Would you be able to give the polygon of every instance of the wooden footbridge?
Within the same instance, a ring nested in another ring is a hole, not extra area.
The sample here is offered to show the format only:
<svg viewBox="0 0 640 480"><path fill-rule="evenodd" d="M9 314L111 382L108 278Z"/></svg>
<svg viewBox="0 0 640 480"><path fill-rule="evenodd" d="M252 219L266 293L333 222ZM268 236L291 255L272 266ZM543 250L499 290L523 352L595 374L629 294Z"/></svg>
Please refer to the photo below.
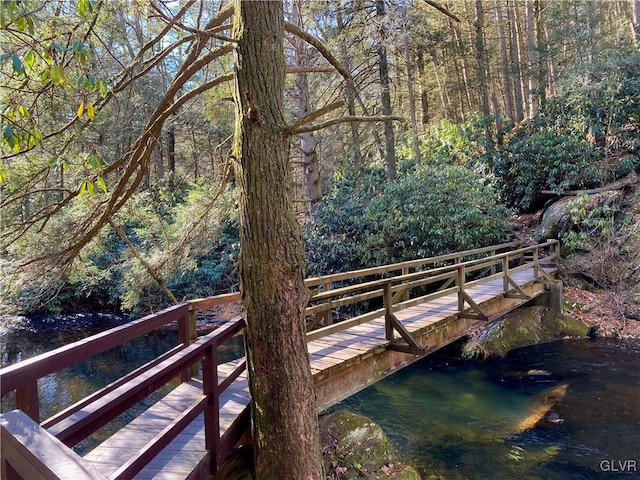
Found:
<svg viewBox="0 0 640 480"><path fill-rule="evenodd" d="M239 442L247 441L249 396L244 358L218 365L217 348L243 332L243 319L235 319L198 339L196 331L196 312L212 306L239 301L237 292L183 303L0 370L0 394L15 404L15 409L0 414L2 479L206 479L218 469ZM312 294L307 310L309 356L316 387L319 412L395 371L456 340L481 323L494 320L547 291L554 282L560 244L550 241L527 248L516 242L407 262L315 278L306 280ZM172 323L177 323L179 345L113 383L42 420L39 411L39 382L46 376ZM124 412L167 384L174 386L169 393L81 458L71 447L90 436Z"/></svg>

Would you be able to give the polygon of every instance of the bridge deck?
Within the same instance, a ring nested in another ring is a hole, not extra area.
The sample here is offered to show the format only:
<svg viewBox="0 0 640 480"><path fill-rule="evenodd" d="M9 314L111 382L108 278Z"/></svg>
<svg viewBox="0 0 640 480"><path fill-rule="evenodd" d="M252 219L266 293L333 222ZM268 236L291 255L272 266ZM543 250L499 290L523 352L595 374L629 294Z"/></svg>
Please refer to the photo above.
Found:
<svg viewBox="0 0 640 480"><path fill-rule="evenodd" d="M188 405L202 396L202 385L197 381L191 381L178 387L162 401L153 406L146 412L84 457L106 474L110 475L117 470L124 460L130 457L154 437ZM356 362L361 358L384 352L390 343L385 336L385 320L383 316L361 324L308 342L312 372L316 381L328 371L347 362ZM202 414L153 461L134 478L163 480L187 478L197 467L206 454L204 447L204 422ZM458 314L458 295L454 293L432 301L396 311L396 316L411 334L434 327ZM221 433L227 429L249 402L247 379L245 371L220 398L220 417ZM504 295L502 279L497 279L469 288L468 292L478 305ZM534 281L533 267L513 274L513 278L519 286ZM224 364L219 367L221 379L234 368L236 364ZM351 387L350 392L360 390L359 386Z"/></svg>

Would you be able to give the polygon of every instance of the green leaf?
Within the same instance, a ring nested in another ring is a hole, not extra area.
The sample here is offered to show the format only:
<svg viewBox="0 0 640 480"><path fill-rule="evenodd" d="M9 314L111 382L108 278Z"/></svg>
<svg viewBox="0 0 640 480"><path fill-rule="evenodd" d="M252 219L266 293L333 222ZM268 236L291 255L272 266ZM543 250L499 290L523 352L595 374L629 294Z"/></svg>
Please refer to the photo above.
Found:
<svg viewBox="0 0 640 480"><path fill-rule="evenodd" d="M27 51L24 57L24 63L31 69L33 69L34 65L35 65L36 55L34 51L32 50L28 50L30 51Z"/></svg>
<svg viewBox="0 0 640 480"><path fill-rule="evenodd" d="M3 129L3 139L11 149L15 149L17 145L17 140L14 135L13 128L9 125L5 125Z"/></svg>
<svg viewBox="0 0 640 480"><path fill-rule="evenodd" d="M4 164L0 164L0 185L6 185L7 183L7 172L6 168Z"/></svg>
<svg viewBox="0 0 640 480"><path fill-rule="evenodd" d="M12 57L12 63L14 71L19 75L24 74L25 74L25 70L23 65L17 53L14 53Z"/></svg>
<svg viewBox="0 0 640 480"><path fill-rule="evenodd" d="M56 64L51 67L50 72L50 76L51 80L54 85L59 85L64 83L65 81L64 71L62 66L58 64Z"/></svg>
<svg viewBox="0 0 640 480"><path fill-rule="evenodd" d="M99 83L100 92L103 99L104 98L106 97L108 92L107 85L106 81L102 80Z"/></svg>
<svg viewBox="0 0 640 480"><path fill-rule="evenodd" d="M94 107L92 103L88 103L87 106L87 112L88 116L92 121L95 116L95 112Z"/></svg>
<svg viewBox="0 0 640 480"><path fill-rule="evenodd" d="M107 191L107 187L103 177L97 177L96 182L100 187L103 191L105 194Z"/></svg>
<svg viewBox="0 0 640 480"><path fill-rule="evenodd" d="M81 183L79 192L81 196L82 195L87 193L90 194L94 194L95 192L95 187L94 183L90 180L88 179L84 179Z"/></svg>

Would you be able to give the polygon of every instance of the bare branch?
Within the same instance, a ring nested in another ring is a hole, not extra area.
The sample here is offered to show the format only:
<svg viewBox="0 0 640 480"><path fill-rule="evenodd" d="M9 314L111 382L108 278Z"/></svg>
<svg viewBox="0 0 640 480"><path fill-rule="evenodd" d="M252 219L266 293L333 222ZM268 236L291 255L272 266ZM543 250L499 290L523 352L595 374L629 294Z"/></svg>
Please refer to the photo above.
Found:
<svg viewBox="0 0 640 480"><path fill-rule="evenodd" d="M307 127L301 127L294 130L290 130L291 133L296 134L312 132L326 128L337 124L354 122L363 123L395 121L405 122L407 120L400 116L346 116L333 119L323 123L309 126Z"/></svg>
<svg viewBox="0 0 640 480"><path fill-rule="evenodd" d="M109 218L109 223L111 226L125 243L136 259L142 264L149 274L156 282L162 290L174 304L180 303L169 289L164 281L147 261L141 255L133 244L124 230Z"/></svg>
<svg viewBox="0 0 640 480"><path fill-rule="evenodd" d="M297 36L317 49L322 56L340 73L345 80L352 81L351 75L348 71L320 40L311 35L296 25L289 22L285 22L285 31Z"/></svg>
<svg viewBox="0 0 640 480"><path fill-rule="evenodd" d="M426 3L449 17L453 20L457 22L461 21L457 16L453 14L446 8L431 0L424 0L425 2Z"/></svg>
<svg viewBox="0 0 640 480"><path fill-rule="evenodd" d="M339 100L330 104L303 117L287 128L288 131L294 131L303 125L307 124L320 117L345 105L343 100Z"/></svg>
<svg viewBox="0 0 640 480"><path fill-rule="evenodd" d="M289 66L286 70L287 75L288 74L311 73L327 73L332 72L335 70L333 67L317 66L310 66L306 67L296 66Z"/></svg>

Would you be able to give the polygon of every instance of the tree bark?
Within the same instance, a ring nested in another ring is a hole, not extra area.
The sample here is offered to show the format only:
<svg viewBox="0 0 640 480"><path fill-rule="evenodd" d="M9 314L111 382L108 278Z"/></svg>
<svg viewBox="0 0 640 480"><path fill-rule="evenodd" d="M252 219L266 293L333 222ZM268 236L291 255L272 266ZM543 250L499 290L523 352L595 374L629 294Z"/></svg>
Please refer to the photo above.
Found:
<svg viewBox="0 0 640 480"><path fill-rule="evenodd" d="M338 37L340 56L340 61L347 70L351 73L351 63L346 41L343 34L345 28L342 13L343 5L339 5L336 12L336 21L338 29L340 33ZM363 164L361 149L361 145L358 127L357 123L351 121L350 125L351 133L351 141L354 157L354 167L356 172L362 172ZM349 116L356 116L355 102L356 96L355 87L352 81L347 81L345 88L345 93L347 101L347 105Z"/></svg>
<svg viewBox="0 0 640 480"><path fill-rule="evenodd" d="M322 197L320 181L320 170L317 152L317 142L312 132L299 134L302 156L302 163L305 182L306 195L308 202L308 212L311 216L314 212ZM298 106L298 118L302 118L310 113L310 95L306 73L295 73ZM308 57L306 49L306 45L302 39L295 37L293 41L296 66L303 67L308 66ZM293 0L292 5L292 23L302 28L302 0Z"/></svg>
<svg viewBox="0 0 640 480"><path fill-rule="evenodd" d="M640 44L640 0L632 0L633 31L635 40L637 44Z"/></svg>
<svg viewBox="0 0 640 480"><path fill-rule="evenodd" d="M489 126L489 115L490 115L488 94L487 89L487 80L485 60L485 49L483 27L483 13L482 0L475 0L475 8L476 48L477 70L482 113L486 144L489 145L491 142L491 136Z"/></svg>
<svg viewBox="0 0 640 480"><path fill-rule="evenodd" d="M501 68L503 78L504 96L504 108L506 113L511 119L515 119L515 114L513 102L513 92L509 67L508 55L506 45L505 32L503 26L505 19L500 5L499 0L495 0L495 18L498 29L498 43L500 52Z"/></svg>
<svg viewBox="0 0 640 480"><path fill-rule="evenodd" d="M527 75L529 97L528 100L528 116L533 117L537 112L539 103L539 99L537 91L538 87L538 62L536 48L536 35L535 12L534 0L525 0L525 19L526 41Z"/></svg>
<svg viewBox="0 0 640 480"><path fill-rule="evenodd" d="M524 118L524 98L521 77L521 59L518 35L518 29L514 11L516 7L514 3L507 1L507 11L509 23L510 56L512 69L512 77L515 102L515 115L514 119L517 124Z"/></svg>
<svg viewBox="0 0 640 480"><path fill-rule="evenodd" d="M306 343L304 314L308 293L303 280L304 254L300 231L292 206L289 164L289 139L284 114L285 61L283 49L284 27L282 2L271 1L261 2L235 0L234 37L238 41L235 53L236 82L234 95L238 109L233 154L240 195L240 252L238 261L240 278L241 307L246 323L246 346L251 404L256 480L288 479L315 480L323 479L315 395Z"/></svg>
<svg viewBox="0 0 640 480"><path fill-rule="evenodd" d="M419 162L421 156L419 146L418 132L414 94L412 69L409 46L408 31L407 6L405 2L402 7L403 35L402 33L403 43L403 49L405 58L406 68L408 97L410 117L412 133L412 145L414 153L414 158L416 162Z"/></svg>
<svg viewBox="0 0 640 480"><path fill-rule="evenodd" d="M378 42L377 51L379 67L379 73L381 89L381 107L383 116L392 116L392 108L390 92L390 83L387 54L385 43L386 39L386 29L382 23L379 29L380 38ZM385 149L385 161L387 174L387 178L392 181L395 180L397 174L396 170L395 143L393 125L392 121L383 122L384 127ZM385 16L385 5L384 0L376 0L376 9L377 17L381 19Z"/></svg>

